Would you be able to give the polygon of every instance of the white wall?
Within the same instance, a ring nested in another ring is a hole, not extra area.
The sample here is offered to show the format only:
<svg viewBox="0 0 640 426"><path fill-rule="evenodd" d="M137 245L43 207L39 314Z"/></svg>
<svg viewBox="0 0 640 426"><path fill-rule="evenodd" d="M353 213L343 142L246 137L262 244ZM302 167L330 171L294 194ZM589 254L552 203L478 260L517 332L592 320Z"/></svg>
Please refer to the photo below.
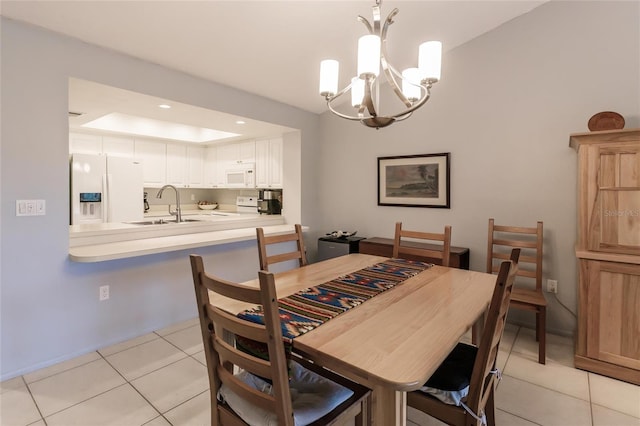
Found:
<svg viewBox="0 0 640 426"><path fill-rule="evenodd" d="M227 279L244 280L257 276L258 259L255 241L92 264L73 263L68 260L69 181L68 176L68 78L74 77L298 129L288 139L302 157L302 166L309 176L317 175L318 116L273 101L209 82L33 27L2 18L1 25L1 166L0 249L2 254L0 278L1 380L23 373L196 316L188 254L194 251L204 256L208 267ZM46 199L47 216L15 217L16 199ZM292 215L313 228L315 211L307 203L299 210ZM111 285L111 299L106 302L98 302L98 286ZM312 181L304 175L295 190L307 194Z"/></svg>
<svg viewBox="0 0 640 426"><path fill-rule="evenodd" d="M494 216L498 222L533 227L538 219L544 221L544 276L559 281L559 298L575 312L577 272L573 248L576 238L576 152L568 147L570 132L586 132L588 118L599 111L618 111L626 118L627 128L640 127L640 2L560 2L552 1L446 54L443 59L442 81L434 86L431 100L409 120L378 131L326 114L322 118L321 183L318 188L320 204L324 212L321 230L357 230L361 236L393 237L394 222L402 220L408 229L440 230L446 224L451 224L453 245L471 248L471 269L485 270L487 219ZM437 209L377 206L377 156L451 152L451 209ZM549 304L548 325L550 330L567 334L574 330L575 320L551 297L547 297ZM533 317L512 311L511 320L533 322Z"/></svg>
<svg viewBox="0 0 640 426"><path fill-rule="evenodd" d="M391 236L395 220L402 220L409 227L433 229L452 224L454 245L470 247L472 269L483 269L487 217L514 224L530 224L541 218L545 223L545 274L559 280L559 297L575 311L576 271L572 247L575 241L576 155L568 146L568 133L586 130L587 119L597 111L614 110L624 114L628 128L640 126L638 2L551 2L445 55L442 81L434 87L432 100L408 121L377 131L326 114L319 118L294 108L2 18L1 27L1 106L0 307L0 381L196 315L187 255L184 251L95 264L68 262L67 78L75 77L300 129L302 161L300 171L301 211L293 213L313 229L307 243L313 258L315 237L333 229L356 230L363 236ZM452 152L452 208L448 210L376 206L376 158L380 156ZM241 280L255 275L257 260L254 243L197 249L223 277ZM47 216L15 217L15 199L47 199ZM574 328L573 318L550 300L550 329L568 332ZM98 303L98 286L111 284L111 301Z"/></svg>

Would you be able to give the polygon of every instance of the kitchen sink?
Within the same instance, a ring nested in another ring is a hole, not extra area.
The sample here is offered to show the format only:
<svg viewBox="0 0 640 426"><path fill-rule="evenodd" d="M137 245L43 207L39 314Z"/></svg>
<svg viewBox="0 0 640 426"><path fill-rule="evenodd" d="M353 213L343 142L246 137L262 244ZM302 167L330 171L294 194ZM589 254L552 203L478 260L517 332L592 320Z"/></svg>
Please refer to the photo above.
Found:
<svg viewBox="0 0 640 426"><path fill-rule="evenodd" d="M156 220L134 221L130 222L126 222L127 224L140 225L153 225L170 224L174 224L178 223L174 220L158 219L154 219ZM202 220L194 219L184 219L179 223L190 222L199 222Z"/></svg>

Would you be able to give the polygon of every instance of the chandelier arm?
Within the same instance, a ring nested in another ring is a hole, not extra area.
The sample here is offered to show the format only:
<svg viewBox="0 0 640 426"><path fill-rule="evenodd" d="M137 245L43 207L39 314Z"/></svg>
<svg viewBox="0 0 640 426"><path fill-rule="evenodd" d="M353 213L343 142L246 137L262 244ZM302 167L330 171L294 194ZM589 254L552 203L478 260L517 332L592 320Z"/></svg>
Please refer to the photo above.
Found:
<svg viewBox="0 0 640 426"><path fill-rule="evenodd" d="M369 113L372 117L376 117L377 115L373 101L372 88L375 78L367 76L365 83L365 92L363 102L362 104L366 107Z"/></svg>
<svg viewBox="0 0 640 426"><path fill-rule="evenodd" d="M380 60L386 80L389 82L395 94L406 107L410 108L412 104L404 95L398 83L393 75L394 72L398 77L403 78L387 60L386 42L389 25L393 24L393 17L400 11L395 7L387 17L381 31L380 37L381 39L381 51Z"/></svg>
<svg viewBox="0 0 640 426"><path fill-rule="evenodd" d="M403 117L404 115L412 113L414 111L419 108L423 105L429 100L430 96L430 89L431 85L427 85L426 87L420 86L426 90L426 96L422 97L418 102L414 103L411 107L406 110L396 114L388 116L391 118L398 119L400 119L397 117Z"/></svg>
<svg viewBox="0 0 640 426"><path fill-rule="evenodd" d="M367 19L360 15L358 15L357 20L365 25L370 34L373 34L373 29L371 25Z"/></svg>
<svg viewBox="0 0 640 426"><path fill-rule="evenodd" d="M326 100L327 101L327 105L330 111L334 114L342 118L349 120L357 121L361 121L363 117L359 116L353 116L347 115L336 110L332 107L331 103L335 98L336 100L337 96Z"/></svg>

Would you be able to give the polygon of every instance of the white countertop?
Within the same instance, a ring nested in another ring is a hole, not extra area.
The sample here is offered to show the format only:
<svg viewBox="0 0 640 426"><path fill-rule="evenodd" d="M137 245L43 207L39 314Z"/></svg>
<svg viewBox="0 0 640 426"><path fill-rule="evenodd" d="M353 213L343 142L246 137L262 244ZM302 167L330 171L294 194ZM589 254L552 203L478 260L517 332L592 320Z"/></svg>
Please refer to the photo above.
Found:
<svg viewBox="0 0 640 426"><path fill-rule="evenodd" d="M263 227L266 234L286 233L293 231L293 225L285 225L283 216L277 215L239 214L228 216L210 215L208 211L201 211L196 214L183 213L183 218L199 220L195 222L172 223L151 225L140 225L128 223L109 223L74 225L70 226L69 258L74 262L97 262L145 255L250 240L256 238L255 227ZM171 216L161 216L170 220Z"/></svg>

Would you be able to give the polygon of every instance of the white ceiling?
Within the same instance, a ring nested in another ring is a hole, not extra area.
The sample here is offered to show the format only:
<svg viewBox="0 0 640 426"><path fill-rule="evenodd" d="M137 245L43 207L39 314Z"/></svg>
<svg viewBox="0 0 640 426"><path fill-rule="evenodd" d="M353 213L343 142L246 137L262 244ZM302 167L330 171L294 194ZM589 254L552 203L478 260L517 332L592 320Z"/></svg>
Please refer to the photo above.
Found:
<svg viewBox="0 0 640 426"><path fill-rule="evenodd" d="M366 33L366 28L355 19L359 14L372 22L371 7L375 0L341 1L334 0L248 1L167 1L153 0L53 1L1 0L0 13L5 17L29 23L170 68L275 100L316 113L324 112L327 106L318 93L319 62L324 58L338 59L341 65L340 84L342 88L355 72L356 45L358 37ZM540 5L546 1L481 1L395 1L387 0L382 5L383 18L396 7L400 10L389 30L387 45L391 63L398 69L417 65L417 47L423 41L440 39L446 52ZM84 108L91 108L89 100L84 98Z"/></svg>

